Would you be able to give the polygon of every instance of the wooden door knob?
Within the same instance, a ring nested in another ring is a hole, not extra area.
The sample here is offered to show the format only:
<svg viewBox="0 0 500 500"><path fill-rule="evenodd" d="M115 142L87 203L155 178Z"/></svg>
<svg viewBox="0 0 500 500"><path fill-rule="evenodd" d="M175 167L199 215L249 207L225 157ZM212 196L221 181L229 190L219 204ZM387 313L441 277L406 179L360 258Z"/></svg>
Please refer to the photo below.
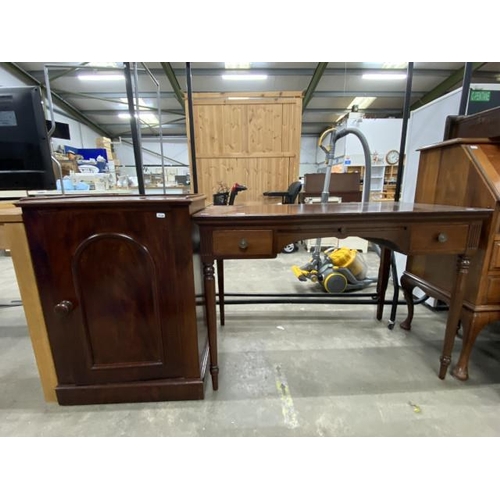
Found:
<svg viewBox="0 0 500 500"><path fill-rule="evenodd" d="M69 314L72 310L73 306L72 302L65 300L63 300L54 307L54 312L59 315L61 316L65 316Z"/></svg>

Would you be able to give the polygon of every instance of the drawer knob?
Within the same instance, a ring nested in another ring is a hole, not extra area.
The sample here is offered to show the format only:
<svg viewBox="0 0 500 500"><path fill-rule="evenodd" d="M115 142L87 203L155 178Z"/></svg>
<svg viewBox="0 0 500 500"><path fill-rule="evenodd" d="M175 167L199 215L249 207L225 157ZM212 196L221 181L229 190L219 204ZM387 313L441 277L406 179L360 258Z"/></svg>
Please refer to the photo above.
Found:
<svg viewBox="0 0 500 500"><path fill-rule="evenodd" d="M73 307L73 306L72 302L65 300L63 300L54 307L54 312L60 316L66 316L72 311Z"/></svg>
<svg viewBox="0 0 500 500"><path fill-rule="evenodd" d="M440 243L443 243L447 242L448 238L446 234L444 233L439 233L437 237L437 238Z"/></svg>
<svg viewBox="0 0 500 500"><path fill-rule="evenodd" d="M244 238L242 238L239 243L239 248L243 250L244 250L248 248L248 243L246 239Z"/></svg>

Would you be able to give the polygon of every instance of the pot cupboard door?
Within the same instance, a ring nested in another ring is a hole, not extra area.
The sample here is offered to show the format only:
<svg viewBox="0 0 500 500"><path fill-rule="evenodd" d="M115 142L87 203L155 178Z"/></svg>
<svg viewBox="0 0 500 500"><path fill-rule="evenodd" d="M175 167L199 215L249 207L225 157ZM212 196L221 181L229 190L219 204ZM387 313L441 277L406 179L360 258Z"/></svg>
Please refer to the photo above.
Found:
<svg viewBox="0 0 500 500"><path fill-rule="evenodd" d="M33 211L25 216L25 223L30 226L32 252L36 257L35 265L47 324L60 383L93 384L142 380L181 376L183 363L182 345L177 318L179 314L176 298L180 292L169 278L169 273L177 265L171 251L175 237L170 229L173 213L158 214L153 211L94 211L76 210L54 211Z"/></svg>

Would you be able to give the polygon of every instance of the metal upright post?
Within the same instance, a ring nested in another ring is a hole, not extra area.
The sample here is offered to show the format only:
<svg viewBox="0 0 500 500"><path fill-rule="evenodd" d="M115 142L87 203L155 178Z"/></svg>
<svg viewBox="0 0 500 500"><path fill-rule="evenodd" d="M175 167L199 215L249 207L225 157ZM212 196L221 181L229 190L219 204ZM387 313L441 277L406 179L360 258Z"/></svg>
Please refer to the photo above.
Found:
<svg viewBox="0 0 500 500"><path fill-rule="evenodd" d="M61 194L65 196L65 189L63 179L63 175L62 168L60 162L56 158L53 152L52 136L56 128L51 88L50 86L49 69L47 65L44 66L44 71L46 90L47 97L49 105L49 109L51 121L51 127L47 132L50 143L50 148L51 158L53 162L57 165L57 172L58 172L61 190Z"/></svg>
<svg viewBox="0 0 500 500"><path fill-rule="evenodd" d="M134 102L134 97L132 85L132 76L129 62L124 62L124 71L126 83L126 89L129 112L131 116L131 131L133 143L134 155L138 180L138 188L140 196L145 194L143 172L143 163L141 149L141 142L139 133L138 124Z"/></svg>
<svg viewBox="0 0 500 500"><path fill-rule="evenodd" d="M192 178L193 187L193 191L196 195L198 192L197 168L196 159L196 148L195 141L194 118L193 108L192 93L192 86L191 63L186 61L186 71L188 102L189 123L190 137L190 143L192 168L193 180Z"/></svg>
<svg viewBox="0 0 500 500"><path fill-rule="evenodd" d="M395 193L395 201L399 201L401 192L401 185L403 176L404 162L406 138L410 110L411 92L413 73L413 62L408 62L407 77L405 97L404 104L403 119L401 137L399 156L398 170Z"/></svg>
<svg viewBox="0 0 500 500"><path fill-rule="evenodd" d="M404 165L405 149L408 123L410 110L412 81L413 75L413 62L409 62L407 70L407 78L404 105L402 129L401 136L397 177L394 201L398 202L400 199ZM390 251L390 267L393 279L393 286L394 290L390 316L388 325L389 330L394 328L399 295L399 286L396 262L394 252Z"/></svg>
<svg viewBox="0 0 500 500"><path fill-rule="evenodd" d="M461 116L466 114L466 112L469 95L470 86L472 74L472 63L468 62L465 64L464 73L460 105L458 115Z"/></svg>

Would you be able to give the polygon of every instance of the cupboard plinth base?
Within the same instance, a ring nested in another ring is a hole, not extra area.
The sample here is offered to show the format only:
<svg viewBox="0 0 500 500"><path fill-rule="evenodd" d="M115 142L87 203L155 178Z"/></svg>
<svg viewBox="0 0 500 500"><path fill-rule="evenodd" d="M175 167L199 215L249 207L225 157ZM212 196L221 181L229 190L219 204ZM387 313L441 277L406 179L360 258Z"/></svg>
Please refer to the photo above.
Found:
<svg viewBox="0 0 500 500"><path fill-rule="evenodd" d="M164 401L193 400L204 400L204 380L200 379L185 380L155 380L139 382L99 385L59 385L56 389L58 403L63 406L70 405L104 404L117 403L155 402Z"/></svg>

